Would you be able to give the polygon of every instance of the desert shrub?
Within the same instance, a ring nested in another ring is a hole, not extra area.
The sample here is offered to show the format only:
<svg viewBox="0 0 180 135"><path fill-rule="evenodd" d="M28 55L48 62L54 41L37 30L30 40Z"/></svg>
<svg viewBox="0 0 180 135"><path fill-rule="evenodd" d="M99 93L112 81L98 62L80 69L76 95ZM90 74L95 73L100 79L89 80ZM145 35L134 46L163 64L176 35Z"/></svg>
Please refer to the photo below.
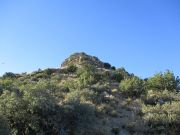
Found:
<svg viewBox="0 0 180 135"><path fill-rule="evenodd" d="M17 89L17 86L15 84L15 80L14 82L11 78L7 78L0 80L0 84L1 92L4 90L14 91L12 90Z"/></svg>
<svg viewBox="0 0 180 135"><path fill-rule="evenodd" d="M58 74L53 75L51 78L53 80L61 81L63 79L63 75L58 73Z"/></svg>
<svg viewBox="0 0 180 135"><path fill-rule="evenodd" d="M97 111L96 109L97 113L98 116L99 114L100 118L102 114L106 114L110 116L115 117L118 115L117 112L113 111L115 108L113 108L110 104L102 103L103 104L99 104L97 107Z"/></svg>
<svg viewBox="0 0 180 135"><path fill-rule="evenodd" d="M25 110L24 111L25 106L25 102L22 101L22 98L19 98L19 97L16 93L12 92L12 93L9 91L4 91L0 98L0 113L5 116L10 123L11 124L11 128L13 129L17 129L18 130L19 128L19 134L21 131L21 133L25 132L24 127L23 125L21 128L21 120L24 121L25 121L25 116L27 116Z"/></svg>
<svg viewBox="0 0 180 135"><path fill-rule="evenodd" d="M54 97L58 99L60 101L64 100L64 99L68 92L69 93L70 92L69 88L62 85L58 86L54 86L54 87L55 88L51 89L50 94Z"/></svg>
<svg viewBox="0 0 180 135"><path fill-rule="evenodd" d="M64 68L59 70L59 74L68 74L67 70L68 69Z"/></svg>
<svg viewBox="0 0 180 135"><path fill-rule="evenodd" d="M66 94L65 98L65 102L76 101L78 101L82 103L92 103L96 105L100 104L106 101L104 95L105 94L99 93L94 89L86 88L82 89L71 90L69 93Z"/></svg>
<svg viewBox="0 0 180 135"><path fill-rule="evenodd" d="M37 81L40 79L48 79L49 77L49 75L44 72L40 73L39 73L32 75L32 80Z"/></svg>
<svg viewBox="0 0 180 135"><path fill-rule="evenodd" d="M150 90L148 91L147 92L146 99L145 100L145 104L155 105L159 103L160 104L164 104L166 102L172 102L174 94L173 93L168 91L169 90L164 90L163 92L159 91L156 91Z"/></svg>
<svg viewBox="0 0 180 135"><path fill-rule="evenodd" d="M68 93L65 98L65 102L71 102L78 101L82 103L91 102L93 102L95 97L94 94L95 93L91 90L86 88L87 89L78 90L74 90Z"/></svg>
<svg viewBox="0 0 180 135"><path fill-rule="evenodd" d="M99 83L105 83L112 79L112 75L111 71L104 71L99 74L100 80L99 78Z"/></svg>
<svg viewBox="0 0 180 135"><path fill-rule="evenodd" d="M67 67L62 69L61 68L59 72L63 74L71 74L76 72L78 68L74 65L70 65Z"/></svg>
<svg viewBox="0 0 180 135"><path fill-rule="evenodd" d="M88 65L86 66L85 66L81 68L80 67L77 71L78 81L81 85L83 88L83 86L85 87L92 84L96 83L100 80L101 76L98 72L96 68L93 66Z"/></svg>
<svg viewBox="0 0 180 135"><path fill-rule="evenodd" d="M121 82L124 78L124 76L116 72L112 75L111 79L117 81L117 82Z"/></svg>
<svg viewBox="0 0 180 135"><path fill-rule="evenodd" d="M92 125L93 120L94 122L95 112L95 108L92 104L88 103L81 103L77 100L70 100L68 103L67 101L65 105L63 105L64 114L63 112L63 124L67 125L70 131L70 134L74 134L74 133L77 129L81 130L90 128Z"/></svg>
<svg viewBox="0 0 180 135"><path fill-rule="evenodd" d="M111 77L111 73L109 71L105 71L104 73L103 71L103 78L106 78L106 80L110 78Z"/></svg>
<svg viewBox="0 0 180 135"><path fill-rule="evenodd" d="M147 80L147 89L150 89L160 91L166 90L171 91L175 91L179 85L179 83L180 81L178 77L174 77L176 76L172 73L173 72L167 71L163 73L161 73L155 74L155 75Z"/></svg>
<svg viewBox="0 0 180 135"><path fill-rule="evenodd" d="M116 72L117 73L118 73L123 76L124 80L126 78L128 78L133 76L133 74L130 74L125 70L126 69L122 67L122 68L117 69Z"/></svg>
<svg viewBox="0 0 180 135"><path fill-rule="evenodd" d="M49 75L49 76L56 72L56 69L51 69L49 68L44 70L45 74Z"/></svg>
<svg viewBox="0 0 180 135"><path fill-rule="evenodd" d="M79 83L78 79L74 79L76 80L68 80L63 83L63 86L70 90L70 91L83 88L84 85L80 84L82 83Z"/></svg>
<svg viewBox="0 0 180 135"><path fill-rule="evenodd" d="M20 94L13 92L8 91L4 91L0 98L0 113L5 116L10 124L11 129L18 134L33 134L37 133L52 134L56 134L59 127L57 127L57 122L59 117L58 108L55 101L53 97L50 96L48 90L44 89L36 89L30 88L30 89L21 94Z"/></svg>
<svg viewBox="0 0 180 135"><path fill-rule="evenodd" d="M126 79L122 81L121 80L120 87L120 92L121 92L125 95L129 97L140 97L142 93L143 94L145 92L144 85L143 79L142 81L140 78L136 77L132 77L127 79Z"/></svg>
<svg viewBox="0 0 180 135"><path fill-rule="evenodd" d="M63 86L61 87L55 84L57 82L53 82L41 80L42 81L25 84L20 87L20 94L13 91L3 91L3 93L0 97L0 114L4 115L7 119L9 123L12 130L12 134L42 134L47 135L52 134L54 135L66 133L67 134L73 134L76 129L88 129L92 124L91 122L95 116L95 108L92 102L94 98L93 94L94 94L92 90L85 89L81 90L74 91L74 90L70 91ZM67 98L64 100L65 96Z"/></svg>
<svg viewBox="0 0 180 135"><path fill-rule="evenodd" d="M116 70L115 70L112 75L111 79L116 81L119 82L120 82L124 79L126 79L132 77L132 75L127 72L124 68L120 68Z"/></svg>
<svg viewBox="0 0 180 135"><path fill-rule="evenodd" d="M177 131L180 127L179 128L180 120L180 102L173 102L170 104L171 103L166 103L162 105L158 104L156 106L152 106L148 105L149 106L144 105L142 108L142 111L144 114L143 118L145 122L146 122L149 127L149 131L147 132L153 132L155 134L159 134L161 133L166 134L170 134Z"/></svg>
<svg viewBox="0 0 180 135"><path fill-rule="evenodd" d="M62 122L66 127L65 128L67 131L67 127L70 132L70 134L75 134L77 131L77 129L81 131L84 131L89 129L92 125L92 123L95 117L95 107L92 103L94 98L93 94L94 94L92 90L88 89L84 89L80 90L81 89L75 89L77 90L72 90L68 93L65 96L62 106L63 109Z"/></svg>

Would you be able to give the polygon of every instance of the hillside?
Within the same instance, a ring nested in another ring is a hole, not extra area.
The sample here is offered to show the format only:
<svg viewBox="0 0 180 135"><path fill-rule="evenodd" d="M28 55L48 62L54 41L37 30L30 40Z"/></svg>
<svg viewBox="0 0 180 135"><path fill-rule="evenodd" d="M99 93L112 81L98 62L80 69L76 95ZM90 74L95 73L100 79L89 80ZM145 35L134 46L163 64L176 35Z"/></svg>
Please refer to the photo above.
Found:
<svg viewBox="0 0 180 135"><path fill-rule="evenodd" d="M0 135L85 135L155 135L159 134L166 135L178 135L180 131L180 94L178 94L180 80L170 71L159 73L149 78L145 79L140 78L133 74L129 73L123 68L116 68L105 62L103 62L96 57L88 55L84 53L75 53L65 60L58 69L48 69L35 71L29 74L25 73L20 74L6 73L0 78Z"/></svg>

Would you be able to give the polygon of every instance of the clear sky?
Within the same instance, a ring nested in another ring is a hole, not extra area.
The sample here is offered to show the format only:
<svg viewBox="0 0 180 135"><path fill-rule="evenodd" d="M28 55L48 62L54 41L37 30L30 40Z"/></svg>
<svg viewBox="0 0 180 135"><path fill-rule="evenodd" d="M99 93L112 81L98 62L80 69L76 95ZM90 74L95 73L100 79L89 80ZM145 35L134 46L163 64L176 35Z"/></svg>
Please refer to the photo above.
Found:
<svg viewBox="0 0 180 135"><path fill-rule="evenodd" d="M167 69L173 70L176 75L180 75L180 1L178 0L0 0L0 75L9 71L17 73L34 71L39 68L43 69L48 67L53 68L59 67L63 60L71 54L75 52L84 52L98 57L103 61L109 62L117 67L124 67L130 72L144 78L152 75L160 71L164 71Z"/></svg>

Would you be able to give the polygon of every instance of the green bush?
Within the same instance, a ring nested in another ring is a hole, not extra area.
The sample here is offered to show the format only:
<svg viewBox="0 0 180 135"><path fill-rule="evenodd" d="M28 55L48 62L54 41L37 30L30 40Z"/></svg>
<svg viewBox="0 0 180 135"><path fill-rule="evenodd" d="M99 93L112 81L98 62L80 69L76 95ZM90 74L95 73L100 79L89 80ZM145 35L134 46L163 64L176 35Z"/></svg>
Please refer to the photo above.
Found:
<svg viewBox="0 0 180 135"><path fill-rule="evenodd" d="M115 72L121 75L123 78L124 79L128 78L133 76L133 74L129 74L125 69L125 68L122 67L122 68L117 69Z"/></svg>
<svg viewBox="0 0 180 135"><path fill-rule="evenodd" d="M175 76L172 72L168 71L167 72L155 74L155 75L147 80L147 89L161 91L165 90L172 91L176 91L176 90L179 85L180 81L178 77L175 77Z"/></svg>
<svg viewBox="0 0 180 135"><path fill-rule="evenodd" d="M77 100L72 100L74 101L67 102L63 107L64 112L63 113L63 124L67 126L69 128L70 132L70 134L74 134L74 133L77 129L81 130L90 128L92 125L93 120L94 122L95 112L95 108L92 104L86 103L81 103Z"/></svg>
<svg viewBox="0 0 180 135"><path fill-rule="evenodd" d="M142 112L144 113L143 118L145 122L148 126L149 127L148 132L151 132L153 134L161 134L159 133L166 134L178 134L178 130L180 127L179 128L180 120L180 102L178 101L179 102L175 101L177 102L168 103L162 104L164 105L157 104L156 106L152 106L148 105L149 106L143 105L142 108Z"/></svg>
<svg viewBox="0 0 180 135"><path fill-rule="evenodd" d="M130 75L124 68L120 68L116 70L115 70L112 75L111 79L116 81L119 82L120 82L124 79L126 79L132 77L132 75Z"/></svg>
<svg viewBox="0 0 180 135"><path fill-rule="evenodd" d="M91 102L93 102L95 98L95 94L92 90L85 88L87 89L77 90L73 90L66 95L65 100L67 102L71 102L78 101L82 103Z"/></svg>
<svg viewBox="0 0 180 135"><path fill-rule="evenodd" d="M126 79L122 81L121 80L120 87L120 92L121 92L125 95L129 97L140 97L142 93L143 94L145 92L144 85L144 81L141 79L137 77L132 77L127 79Z"/></svg>
<svg viewBox="0 0 180 135"><path fill-rule="evenodd" d="M5 79L0 80L1 91L5 90L9 90L10 91L14 90L17 86L15 86L14 82L16 81L13 81L13 80L9 78L5 78Z"/></svg>
<svg viewBox="0 0 180 135"><path fill-rule="evenodd" d="M56 134L56 129L58 129L57 124L57 118L61 118L59 117L58 108L56 107L56 103L54 99L54 98L49 95L48 90L44 89L35 89L31 88L28 90L24 91L24 93L19 94L14 92L6 91L4 91L0 98L0 113L5 116L10 124L10 127L18 134L33 134L42 132L46 132L50 134Z"/></svg>
<svg viewBox="0 0 180 135"><path fill-rule="evenodd" d="M116 82L120 82L124 79L124 75L123 77L122 75L118 73L114 73L111 78L113 80L118 81Z"/></svg>
<svg viewBox="0 0 180 135"><path fill-rule="evenodd" d="M163 104L167 102L171 102L170 103L175 99L173 99L174 93L167 91L169 90L164 90L163 92L159 91L156 91L151 90L147 91L146 99L145 100L145 104L154 105L159 104L157 103L162 104Z"/></svg>
<svg viewBox="0 0 180 135"><path fill-rule="evenodd" d="M78 69L77 71L78 81L82 87L87 87L85 86L91 85L98 82L100 80L101 76L98 72L96 68L93 66L88 65L83 67Z"/></svg>
<svg viewBox="0 0 180 135"><path fill-rule="evenodd" d="M70 65L67 67L62 69L61 68L59 72L63 74L71 74L76 72L78 68L74 65Z"/></svg>
<svg viewBox="0 0 180 135"><path fill-rule="evenodd" d="M49 75L49 76L56 72L56 69L51 69L49 68L44 70L45 74Z"/></svg>

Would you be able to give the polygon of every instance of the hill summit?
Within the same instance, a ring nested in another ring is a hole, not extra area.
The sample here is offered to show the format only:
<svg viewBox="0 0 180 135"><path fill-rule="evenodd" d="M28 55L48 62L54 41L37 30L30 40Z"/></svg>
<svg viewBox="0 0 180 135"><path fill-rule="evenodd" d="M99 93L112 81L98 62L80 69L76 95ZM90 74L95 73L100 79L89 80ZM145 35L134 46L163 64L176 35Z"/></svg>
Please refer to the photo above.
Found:
<svg viewBox="0 0 180 135"><path fill-rule="evenodd" d="M103 68L105 63L99 60L97 57L88 55L86 53L82 52L78 53L76 53L72 54L69 58L65 59L65 61L61 64L61 68L65 68L71 65L73 65L79 67L83 66L84 65L92 65L98 68Z"/></svg>

